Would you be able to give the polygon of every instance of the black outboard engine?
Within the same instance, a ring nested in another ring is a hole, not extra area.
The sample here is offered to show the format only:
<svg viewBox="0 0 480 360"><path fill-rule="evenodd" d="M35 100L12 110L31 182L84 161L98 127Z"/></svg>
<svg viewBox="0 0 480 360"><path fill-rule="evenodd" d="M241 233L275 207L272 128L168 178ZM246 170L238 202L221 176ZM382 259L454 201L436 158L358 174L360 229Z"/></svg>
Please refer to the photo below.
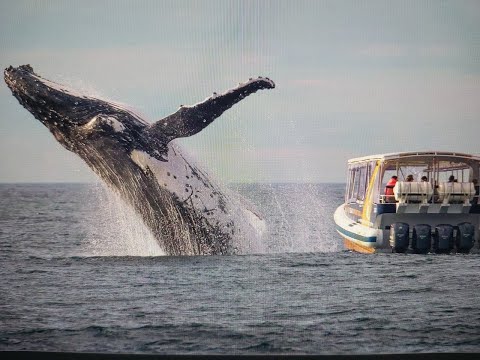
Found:
<svg viewBox="0 0 480 360"><path fill-rule="evenodd" d="M436 253L450 253L453 248L454 243L453 234L453 226L448 224L440 224L435 227L435 232L434 236L433 249Z"/></svg>
<svg viewBox="0 0 480 360"><path fill-rule="evenodd" d="M475 240L474 236L475 228L473 224L466 222L458 224L458 228L455 239L455 244L457 252L462 253L468 253L474 245Z"/></svg>
<svg viewBox="0 0 480 360"><path fill-rule="evenodd" d="M409 243L409 225L406 223L399 222L391 224L390 231L390 236L389 241L392 248L392 252L396 252L403 253L408 249Z"/></svg>
<svg viewBox="0 0 480 360"><path fill-rule="evenodd" d="M425 254L429 252L431 248L431 226L427 224L418 224L413 227L412 243L411 247L414 253L421 254Z"/></svg>

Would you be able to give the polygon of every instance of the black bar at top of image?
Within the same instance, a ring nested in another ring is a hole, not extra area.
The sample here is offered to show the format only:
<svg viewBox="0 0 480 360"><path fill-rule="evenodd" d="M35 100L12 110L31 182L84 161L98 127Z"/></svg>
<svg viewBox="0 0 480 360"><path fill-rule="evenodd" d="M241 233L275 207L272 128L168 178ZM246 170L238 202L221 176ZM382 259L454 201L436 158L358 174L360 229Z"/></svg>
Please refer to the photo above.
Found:
<svg viewBox="0 0 480 360"><path fill-rule="evenodd" d="M366 360L370 359L375 360L444 360L450 359L461 360L476 360L480 358L480 353L409 353L387 354L368 354L338 355L297 355L293 354L285 355L280 354L254 355L217 355L213 354L209 355L171 355L149 354L105 353L56 352L38 351L0 351L0 357L3 359L27 359L74 360L100 360L127 359L142 360L165 359L199 359L203 360L212 359L230 359L235 358L248 360L249 359L298 359L347 360Z"/></svg>

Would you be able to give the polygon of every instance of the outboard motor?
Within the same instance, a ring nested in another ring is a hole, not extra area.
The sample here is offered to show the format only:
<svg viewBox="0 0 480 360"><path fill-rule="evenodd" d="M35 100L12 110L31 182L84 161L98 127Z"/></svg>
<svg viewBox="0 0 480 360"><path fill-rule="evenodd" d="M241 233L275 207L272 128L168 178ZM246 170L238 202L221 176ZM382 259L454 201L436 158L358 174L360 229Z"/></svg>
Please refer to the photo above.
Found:
<svg viewBox="0 0 480 360"><path fill-rule="evenodd" d="M435 230L433 246L435 253L450 253L453 248L454 243L453 234L453 226L448 224L440 224L435 227Z"/></svg>
<svg viewBox="0 0 480 360"><path fill-rule="evenodd" d="M475 228L473 224L466 222L458 224L458 228L455 239L455 244L457 252L462 253L468 253L474 245L475 240L474 236Z"/></svg>
<svg viewBox="0 0 480 360"><path fill-rule="evenodd" d="M425 254L429 252L431 248L431 226L427 224L418 224L413 227L412 243L411 247L414 253L421 254Z"/></svg>
<svg viewBox="0 0 480 360"><path fill-rule="evenodd" d="M392 248L392 252L396 252L403 253L408 249L409 243L409 225L406 223L399 222L391 224L390 231L390 236L389 241Z"/></svg>

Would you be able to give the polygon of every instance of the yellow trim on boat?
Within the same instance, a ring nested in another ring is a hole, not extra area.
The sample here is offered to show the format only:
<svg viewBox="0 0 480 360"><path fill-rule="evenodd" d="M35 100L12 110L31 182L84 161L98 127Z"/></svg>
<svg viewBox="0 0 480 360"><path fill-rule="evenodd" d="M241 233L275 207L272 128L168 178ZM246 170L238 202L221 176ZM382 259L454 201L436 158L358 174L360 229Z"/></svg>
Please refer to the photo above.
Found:
<svg viewBox="0 0 480 360"><path fill-rule="evenodd" d="M348 239L344 237L344 245L347 249L362 253L370 254L375 253L375 248L371 247L363 246Z"/></svg>
<svg viewBox="0 0 480 360"><path fill-rule="evenodd" d="M381 162L377 161L373 172L370 178L370 181L368 185L367 192L364 203L364 205L362 213L362 222L366 225L371 225L370 217L373 204L372 197L374 184L377 176L378 170L379 172Z"/></svg>

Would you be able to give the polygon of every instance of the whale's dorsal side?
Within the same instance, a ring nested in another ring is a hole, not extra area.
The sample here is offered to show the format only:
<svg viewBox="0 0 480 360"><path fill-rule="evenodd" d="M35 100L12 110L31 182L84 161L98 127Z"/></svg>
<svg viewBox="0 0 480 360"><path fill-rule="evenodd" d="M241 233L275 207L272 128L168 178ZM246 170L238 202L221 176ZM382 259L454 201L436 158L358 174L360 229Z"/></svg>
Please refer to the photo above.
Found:
<svg viewBox="0 0 480 360"><path fill-rule="evenodd" d="M146 130L150 136L163 138L168 142L176 138L192 136L202 130L210 124L225 111L249 95L263 89L271 89L275 87L274 82L268 78L260 77L256 79L251 79L245 83L241 83L237 87L220 94L215 93L202 102L189 106L182 106L174 113L158 121L150 126Z"/></svg>

